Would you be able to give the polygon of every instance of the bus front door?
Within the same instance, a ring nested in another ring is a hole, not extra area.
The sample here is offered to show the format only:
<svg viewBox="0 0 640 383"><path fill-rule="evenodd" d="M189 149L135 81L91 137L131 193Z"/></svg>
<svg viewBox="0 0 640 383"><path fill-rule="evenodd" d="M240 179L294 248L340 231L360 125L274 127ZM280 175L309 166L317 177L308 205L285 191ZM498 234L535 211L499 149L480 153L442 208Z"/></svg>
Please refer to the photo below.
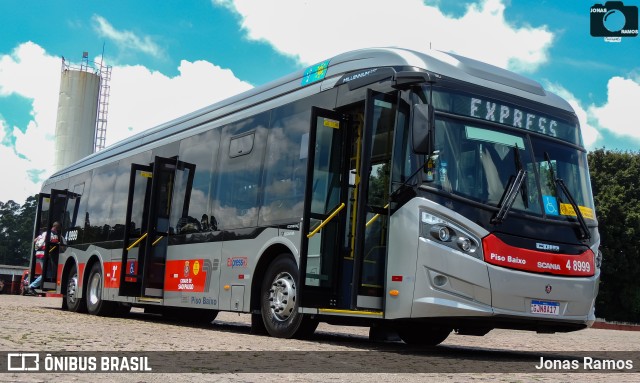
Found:
<svg viewBox="0 0 640 383"><path fill-rule="evenodd" d="M347 162L346 147L347 123L339 113L313 107L308 150L308 166L301 252L300 272L301 298L301 307L316 308L320 307L341 308L346 303L341 300L342 268L341 260L349 254L341 239L346 228L347 212Z"/></svg>
<svg viewBox="0 0 640 383"><path fill-rule="evenodd" d="M181 210L188 209L190 187L181 188L180 196L173 195L177 178L193 179L193 165L184 163L174 158L155 157L154 163L150 165L133 164L131 169L126 218L127 228L125 232L123 254L121 262L121 270L119 294L123 296L135 296L156 299L164 298L165 269L168 245L168 238L171 233L169 222L173 201L183 201L177 208Z"/></svg>
<svg viewBox="0 0 640 383"><path fill-rule="evenodd" d="M309 163L304 221L304 230L301 261L301 307L320 308L382 310L384 285L387 256L388 209L390 164L396 115L397 95L369 91L366 102L340 111L344 114L314 108L309 142Z"/></svg>

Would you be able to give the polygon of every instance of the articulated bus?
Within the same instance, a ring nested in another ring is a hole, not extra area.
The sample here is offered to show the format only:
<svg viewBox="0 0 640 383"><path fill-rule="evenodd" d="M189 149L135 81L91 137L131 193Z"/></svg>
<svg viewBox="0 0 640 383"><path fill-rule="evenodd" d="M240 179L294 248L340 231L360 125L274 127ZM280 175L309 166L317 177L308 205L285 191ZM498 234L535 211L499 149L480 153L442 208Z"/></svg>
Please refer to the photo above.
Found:
<svg viewBox="0 0 640 383"><path fill-rule="evenodd" d="M251 314L252 330L284 338L309 336L320 322L372 327L376 331L394 331L406 344L437 345L451 333L481 336L495 328L528 330L547 333L573 331L588 327L595 321L594 304L598 289L601 255L587 160L576 114L567 102L542 88L537 82L476 60L437 51L424 53L398 48L374 48L345 53L121 141L52 175L42 186L34 230L50 227L55 220L62 224L63 246L47 244L43 289L63 294L63 309L95 315L118 315L138 306L151 313L210 323L220 310Z"/></svg>

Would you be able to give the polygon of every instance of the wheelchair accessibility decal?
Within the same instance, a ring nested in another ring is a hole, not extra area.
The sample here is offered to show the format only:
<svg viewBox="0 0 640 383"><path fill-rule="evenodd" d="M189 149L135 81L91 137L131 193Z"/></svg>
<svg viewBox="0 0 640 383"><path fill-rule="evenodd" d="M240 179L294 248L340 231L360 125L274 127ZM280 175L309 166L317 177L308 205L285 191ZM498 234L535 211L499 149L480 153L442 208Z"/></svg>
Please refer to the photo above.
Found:
<svg viewBox="0 0 640 383"><path fill-rule="evenodd" d="M543 201L545 213L548 215L559 215L557 199L555 197L551 196L543 195Z"/></svg>

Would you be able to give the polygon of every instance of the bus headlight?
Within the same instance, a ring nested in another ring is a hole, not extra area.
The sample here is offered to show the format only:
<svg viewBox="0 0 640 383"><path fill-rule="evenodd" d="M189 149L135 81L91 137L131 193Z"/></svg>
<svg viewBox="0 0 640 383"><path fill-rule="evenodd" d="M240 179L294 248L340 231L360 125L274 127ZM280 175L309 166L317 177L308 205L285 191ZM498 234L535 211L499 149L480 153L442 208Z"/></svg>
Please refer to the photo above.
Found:
<svg viewBox="0 0 640 383"><path fill-rule="evenodd" d="M472 244L470 239L465 237L459 237L457 241L458 247L465 252L470 252L472 248Z"/></svg>
<svg viewBox="0 0 640 383"><path fill-rule="evenodd" d="M451 231L448 227L444 226L436 225L431 228L431 233L434 237L443 242L449 242L451 239L451 235L452 235Z"/></svg>
<svg viewBox="0 0 640 383"><path fill-rule="evenodd" d="M474 257L479 259L483 259L483 256L480 244L480 240L468 232L460 226L446 219L440 217L421 209L420 214L420 236L428 239L457 251Z"/></svg>

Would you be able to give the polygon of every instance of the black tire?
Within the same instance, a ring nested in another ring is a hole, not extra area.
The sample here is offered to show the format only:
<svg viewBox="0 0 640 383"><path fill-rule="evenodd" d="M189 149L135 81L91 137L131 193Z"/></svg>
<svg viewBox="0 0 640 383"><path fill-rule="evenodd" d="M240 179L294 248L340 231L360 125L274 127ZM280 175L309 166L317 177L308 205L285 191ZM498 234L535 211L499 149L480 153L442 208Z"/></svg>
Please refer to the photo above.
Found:
<svg viewBox="0 0 640 383"><path fill-rule="evenodd" d="M115 311L114 316L118 316L119 317L128 315L131 311L132 307L130 304L118 303L116 308Z"/></svg>
<svg viewBox="0 0 640 383"><path fill-rule="evenodd" d="M399 336L406 344L413 346L422 346L431 347L436 346L444 341L452 331L452 328L440 327L431 327L427 325L409 325L398 328L397 331Z"/></svg>
<svg viewBox="0 0 640 383"><path fill-rule="evenodd" d="M103 275L100 263L96 261L93 265L90 271L86 291L86 304L88 313L92 315L105 316L113 316L117 307L117 303L112 301L105 301L103 298Z"/></svg>
<svg viewBox="0 0 640 383"><path fill-rule="evenodd" d="M79 284L78 282L79 278L77 270L77 267L74 263L68 273L67 283L64 300L63 307L64 309L65 302L68 310L72 312L86 312L86 302L84 297L80 298L78 297L80 292Z"/></svg>
<svg viewBox="0 0 640 383"><path fill-rule="evenodd" d="M308 337L314 332L318 322L298 312L297 292L296 288L299 277L298 268L292 257L288 254L281 254L270 264L264 276L262 283L260 299L262 318L266 329L270 336L281 338Z"/></svg>
<svg viewBox="0 0 640 383"><path fill-rule="evenodd" d="M209 324L214 321L217 316L218 312L217 310L207 309L187 308L177 307L165 307L161 309L162 316L170 321L197 324Z"/></svg>

